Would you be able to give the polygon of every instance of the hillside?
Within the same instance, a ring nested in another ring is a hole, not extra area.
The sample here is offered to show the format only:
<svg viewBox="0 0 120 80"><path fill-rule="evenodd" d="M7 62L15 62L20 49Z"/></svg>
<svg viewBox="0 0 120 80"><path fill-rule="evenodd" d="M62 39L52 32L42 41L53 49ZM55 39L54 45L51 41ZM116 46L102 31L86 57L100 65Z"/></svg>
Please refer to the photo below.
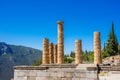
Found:
<svg viewBox="0 0 120 80"><path fill-rule="evenodd" d="M3 42L0 42L0 80L10 80L13 76L13 66L22 65L29 65L33 64L34 60L38 60L36 59L41 58L42 52L42 51L35 49L27 47L22 46L10 45Z"/></svg>

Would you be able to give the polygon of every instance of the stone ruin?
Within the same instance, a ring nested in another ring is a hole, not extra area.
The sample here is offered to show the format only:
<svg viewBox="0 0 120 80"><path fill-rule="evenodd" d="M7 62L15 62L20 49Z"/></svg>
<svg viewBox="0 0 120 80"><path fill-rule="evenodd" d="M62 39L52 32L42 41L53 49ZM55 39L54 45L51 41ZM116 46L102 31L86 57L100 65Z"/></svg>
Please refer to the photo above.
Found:
<svg viewBox="0 0 120 80"><path fill-rule="evenodd" d="M101 42L100 37L100 32L94 32L94 63L97 64L102 64L101 53L101 43L100 40Z"/></svg>
<svg viewBox="0 0 120 80"><path fill-rule="evenodd" d="M42 65L38 66L15 66L14 69L14 80L99 80L98 75L98 68L97 64L101 64L102 63L101 56L101 47L100 36L100 32L95 32L94 35L94 64L83 64L82 53L82 40L76 40L75 43L75 63L73 64L64 64L64 30L63 25L64 27L64 23L63 21L59 21L57 22L58 26L58 43L56 44L51 43L49 40L50 39L44 38L43 41L43 46L42 61Z"/></svg>
<svg viewBox="0 0 120 80"><path fill-rule="evenodd" d="M45 64L49 64L49 40L45 38L43 41L43 54L45 55L42 55L42 63Z"/></svg>
<svg viewBox="0 0 120 80"><path fill-rule="evenodd" d="M58 45L57 43L55 48L54 44L49 42L48 39L45 38L43 41L43 55L42 53L43 57L42 64L48 64L48 58L49 58L49 64L64 64L64 31L63 26L64 22L63 21L59 21L57 22L58 24ZM101 53L101 47L100 32L94 32L94 64L102 64ZM83 63L82 56L82 40L76 40L75 43L75 64L81 64ZM46 57L44 57L45 55ZM46 56L50 56L48 57Z"/></svg>
<svg viewBox="0 0 120 80"><path fill-rule="evenodd" d="M76 40L75 43L75 64L82 64L83 63L82 56L82 41L80 40Z"/></svg>

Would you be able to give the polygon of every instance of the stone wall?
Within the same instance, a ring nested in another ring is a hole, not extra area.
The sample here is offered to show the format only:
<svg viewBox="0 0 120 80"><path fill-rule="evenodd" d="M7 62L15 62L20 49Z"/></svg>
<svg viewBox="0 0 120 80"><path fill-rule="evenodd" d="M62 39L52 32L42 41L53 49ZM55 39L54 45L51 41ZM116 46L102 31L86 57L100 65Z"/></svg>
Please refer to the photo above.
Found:
<svg viewBox="0 0 120 80"><path fill-rule="evenodd" d="M14 72L14 80L98 80L97 72L98 71L94 69L90 70L86 70L82 69L82 70L78 68L77 69L75 68L66 67L68 68L62 68L62 66L58 65L58 67L56 68L50 68L41 66L37 67L29 67L25 66L23 67L21 66L15 67Z"/></svg>

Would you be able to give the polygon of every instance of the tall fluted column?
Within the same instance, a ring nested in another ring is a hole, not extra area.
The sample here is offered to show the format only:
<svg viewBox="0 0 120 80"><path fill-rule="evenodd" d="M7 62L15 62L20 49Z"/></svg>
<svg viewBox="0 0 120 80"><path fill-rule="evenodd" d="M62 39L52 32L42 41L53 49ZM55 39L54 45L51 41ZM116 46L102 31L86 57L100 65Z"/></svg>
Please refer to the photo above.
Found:
<svg viewBox="0 0 120 80"><path fill-rule="evenodd" d="M54 63L57 63L57 44L54 44Z"/></svg>
<svg viewBox="0 0 120 80"><path fill-rule="evenodd" d="M54 63L54 59L53 52L53 43L49 43L49 62L50 64Z"/></svg>
<svg viewBox="0 0 120 80"><path fill-rule="evenodd" d="M46 37L44 40L43 38L43 46L42 59L42 64L49 64L49 41Z"/></svg>
<svg viewBox="0 0 120 80"><path fill-rule="evenodd" d="M102 63L101 54L101 43L100 36L100 32L94 32L94 64L101 64Z"/></svg>
<svg viewBox="0 0 120 80"><path fill-rule="evenodd" d="M75 64L81 64L83 62L82 57L82 41L80 40L76 40L75 43Z"/></svg>
<svg viewBox="0 0 120 80"><path fill-rule="evenodd" d="M64 22L63 21L59 21L57 22L58 24L58 61L57 59L58 63L59 64L63 64L64 62L64 31L63 26Z"/></svg>

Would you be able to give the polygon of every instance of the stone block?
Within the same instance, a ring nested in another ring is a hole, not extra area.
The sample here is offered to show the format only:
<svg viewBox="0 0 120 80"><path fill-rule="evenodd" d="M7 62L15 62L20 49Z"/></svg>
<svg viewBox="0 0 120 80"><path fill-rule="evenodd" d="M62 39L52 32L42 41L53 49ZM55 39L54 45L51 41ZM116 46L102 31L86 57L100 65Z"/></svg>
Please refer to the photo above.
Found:
<svg viewBox="0 0 120 80"><path fill-rule="evenodd" d="M27 76L29 76L29 71L27 70L20 70L22 71L18 70L19 71L16 70L14 74L14 76L22 77Z"/></svg>
<svg viewBox="0 0 120 80"><path fill-rule="evenodd" d="M80 80L80 78L73 78L70 80ZM82 79L81 78L81 80L82 80Z"/></svg>
<svg viewBox="0 0 120 80"><path fill-rule="evenodd" d="M27 80L27 77L14 77L14 80Z"/></svg>
<svg viewBox="0 0 120 80"><path fill-rule="evenodd" d="M52 77L59 77L57 76L61 77L61 74L56 72L53 72L49 75Z"/></svg>
<svg viewBox="0 0 120 80"><path fill-rule="evenodd" d="M74 73L74 77L81 78L87 77L86 76L86 74L84 73Z"/></svg>
<svg viewBox="0 0 120 80"><path fill-rule="evenodd" d="M76 69L83 70L87 70L88 67L94 67L94 68L98 66L95 64L79 64L76 68Z"/></svg>
<svg viewBox="0 0 120 80"><path fill-rule="evenodd" d="M64 77L68 78L73 77L73 73L67 72L66 72L62 75L64 75Z"/></svg>
<svg viewBox="0 0 120 80"><path fill-rule="evenodd" d="M37 70L32 70L30 71L29 72L29 76L37 76Z"/></svg>
<svg viewBox="0 0 120 80"><path fill-rule="evenodd" d="M86 74L86 78L93 79L94 78L98 78L97 75L97 73L96 75L94 74Z"/></svg>
<svg viewBox="0 0 120 80"><path fill-rule="evenodd" d="M27 80L36 80L36 77L29 76L28 75Z"/></svg>
<svg viewBox="0 0 120 80"><path fill-rule="evenodd" d="M72 80L72 78L62 78L62 80Z"/></svg>
<svg viewBox="0 0 120 80"><path fill-rule="evenodd" d="M37 71L37 76L40 77L50 77L51 72L39 71Z"/></svg>
<svg viewBox="0 0 120 80"><path fill-rule="evenodd" d="M36 80L50 80L50 78L48 77L36 77Z"/></svg>

